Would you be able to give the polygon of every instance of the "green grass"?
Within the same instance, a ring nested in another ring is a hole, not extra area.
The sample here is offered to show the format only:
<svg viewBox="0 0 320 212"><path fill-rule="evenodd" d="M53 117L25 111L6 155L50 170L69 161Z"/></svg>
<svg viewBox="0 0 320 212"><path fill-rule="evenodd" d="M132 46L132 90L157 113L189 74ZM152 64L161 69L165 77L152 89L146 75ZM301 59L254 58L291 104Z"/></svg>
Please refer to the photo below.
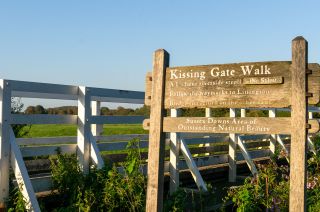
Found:
<svg viewBox="0 0 320 212"><path fill-rule="evenodd" d="M28 135L27 135L23 137L48 137L69 136L76 136L77 132L77 126L75 125L62 125L53 124L49 125L32 125ZM103 135L110 135L131 134L146 134L149 132L144 130L143 131L142 124L105 124L103 127Z"/></svg>

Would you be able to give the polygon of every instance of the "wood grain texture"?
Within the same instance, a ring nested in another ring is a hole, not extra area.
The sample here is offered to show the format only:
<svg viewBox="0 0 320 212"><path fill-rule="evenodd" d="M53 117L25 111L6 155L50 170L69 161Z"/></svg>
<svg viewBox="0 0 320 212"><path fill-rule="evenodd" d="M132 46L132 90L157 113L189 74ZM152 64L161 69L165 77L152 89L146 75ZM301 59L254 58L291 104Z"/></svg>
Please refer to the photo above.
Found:
<svg viewBox="0 0 320 212"><path fill-rule="evenodd" d="M292 108L291 115L292 121L291 125L292 131L291 137L290 168L290 183L289 206L289 210L292 212L301 212L306 211L306 162L307 140L307 132L306 128L307 118L307 101L306 97L307 85L306 75L307 65L307 41L302 37L297 37L292 42L292 64L291 68L292 72Z"/></svg>
<svg viewBox="0 0 320 212"><path fill-rule="evenodd" d="M146 85L145 92L145 100L144 104L148 106L152 105L151 104L151 96L152 90L151 92L152 88L152 72L148 72L146 75L146 79L145 80L146 82L145 87Z"/></svg>
<svg viewBox="0 0 320 212"><path fill-rule="evenodd" d="M158 49L154 54L152 84L152 94L151 107L150 118L151 122L149 134L149 141L148 164L148 180L147 189L146 212L152 212L157 211L161 212L163 208L163 193L164 171L165 142L165 134L162 126L163 124L162 119L164 115L164 97L166 69L169 65L169 55L164 49Z"/></svg>
<svg viewBox="0 0 320 212"><path fill-rule="evenodd" d="M165 108L192 108L196 107L203 108L209 107L214 108L257 108L261 107L272 108L279 108L291 106L291 73L290 69L291 61L279 61L277 62L243 63L235 64L211 65L189 66L167 68ZM320 102L320 65L316 63L309 63L309 69L312 73L308 79L309 88L307 92L312 93L312 97L308 98L308 102L311 106ZM254 66L253 70L260 67L260 75L250 75L244 75L241 66L248 67ZM218 67L221 70L228 70L229 76L225 76L211 77L211 70ZM146 103L149 104L147 98L150 99L151 87L147 79L146 88ZM195 72L200 73L204 72L205 78L195 77L191 78L186 76L191 73L195 76L199 76ZM235 70L232 76L230 70ZM173 77L169 75L174 71ZM148 73L146 79L150 78ZM250 94L245 94L246 91ZM267 74L269 72L272 74Z"/></svg>
<svg viewBox="0 0 320 212"><path fill-rule="evenodd" d="M210 118L188 117L175 118L165 117L163 124L164 126L163 131L166 132L200 133L229 133L252 134L291 134L291 129L290 125L291 121L291 118L285 117L280 117L275 119L271 119L264 117L260 117L232 118L221 118L223 117ZM312 134L319 132L320 127L319 125L319 121L315 119L312 119L307 121L310 127L307 132ZM150 129L150 119L145 119L143 123L143 127L146 131ZM235 122L237 123L242 121L243 124L232 124ZM219 124L219 122L225 123L227 124ZM195 123L190 124L190 122L199 122Z"/></svg>

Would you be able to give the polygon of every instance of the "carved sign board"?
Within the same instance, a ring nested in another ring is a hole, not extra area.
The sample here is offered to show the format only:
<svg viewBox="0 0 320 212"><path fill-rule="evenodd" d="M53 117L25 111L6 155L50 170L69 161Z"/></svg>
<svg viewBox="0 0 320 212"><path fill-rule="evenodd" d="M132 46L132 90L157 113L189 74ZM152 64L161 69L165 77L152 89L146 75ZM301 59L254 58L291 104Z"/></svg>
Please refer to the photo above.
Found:
<svg viewBox="0 0 320 212"><path fill-rule="evenodd" d="M164 117L163 122L163 131L166 132L205 133L230 133L230 132L242 134L291 134L291 118L289 117L274 118L260 117L244 117L240 118L218 117L211 118L203 117L180 117L178 118ZM308 122L310 126L309 133L315 133L319 131L319 124L317 120L309 120ZM148 129L149 119L144 121L144 129Z"/></svg>
<svg viewBox="0 0 320 212"><path fill-rule="evenodd" d="M291 62L261 62L257 63L245 63L217 65L190 66L178 67L171 67L166 69L165 96L165 108L215 108L260 108L258 107L275 108L287 107L291 105ZM309 68L312 72L308 79L309 91L313 96L308 99L309 104L316 104L319 102L320 80L320 68L319 64L309 64ZM152 77L149 72L146 79L146 104L149 105L151 98L151 85Z"/></svg>

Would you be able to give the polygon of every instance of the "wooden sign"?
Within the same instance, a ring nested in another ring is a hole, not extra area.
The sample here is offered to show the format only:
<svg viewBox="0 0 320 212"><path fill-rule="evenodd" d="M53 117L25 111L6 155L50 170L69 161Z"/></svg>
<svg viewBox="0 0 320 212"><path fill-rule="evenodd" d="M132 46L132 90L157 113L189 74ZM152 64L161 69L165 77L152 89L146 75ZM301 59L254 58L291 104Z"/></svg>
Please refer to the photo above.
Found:
<svg viewBox="0 0 320 212"><path fill-rule="evenodd" d="M291 118L289 117L270 118L264 117L250 117L240 118L218 117L181 117L177 118L165 117L163 119L163 132L174 132L197 133L231 133L229 132L240 134L291 134ZM308 120L309 128L309 133L315 133L319 131L319 122L316 120ZM143 124L144 129L148 131L150 124L150 120L146 119Z"/></svg>
<svg viewBox="0 0 320 212"><path fill-rule="evenodd" d="M259 108L263 107L268 108L274 108L289 107L291 104L291 62L261 62L257 63L243 63L235 64L213 65L171 67L166 69L165 96L165 108L249 108ZM320 68L319 64L310 64L309 68L312 73L309 78L309 92L312 96L309 100L309 104L316 104L319 102L320 80ZM151 96L151 89L152 75L148 72L146 82L146 97L145 104L150 106Z"/></svg>
<svg viewBox="0 0 320 212"><path fill-rule="evenodd" d="M320 65L315 63L307 64L307 41L302 37L297 37L292 42L292 61L268 62L255 62L214 65L186 66L178 67L169 67L169 54L163 49L157 50L154 55L153 72L147 74L146 81L145 104L151 106L150 120L144 120L144 128L149 130L148 176L147 199L146 211L163 211L163 188L165 145L165 132L172 132L254 134L291 134L290 171L290 212L306 211L306 161L307 133L315 133L319 131L319 124L317 120L307 120L308 104L318 104L320 94ZM244 118L214 117L165 117L165 109L186 108L281 108L284 107L291 107L291 117L277 118L253 117Z"/></svg>

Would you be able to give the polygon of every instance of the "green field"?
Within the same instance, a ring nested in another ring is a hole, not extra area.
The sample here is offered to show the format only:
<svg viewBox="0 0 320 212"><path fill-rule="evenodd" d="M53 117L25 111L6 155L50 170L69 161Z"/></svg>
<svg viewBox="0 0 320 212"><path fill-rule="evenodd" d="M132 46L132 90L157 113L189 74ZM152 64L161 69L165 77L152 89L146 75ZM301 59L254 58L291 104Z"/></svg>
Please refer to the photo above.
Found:
<svg viewBox="0 0 320 212"><path fill-rule="evenodd" d="M48 125L32 125L30 130L28 134L23 137L47 137L68 136L76 136L77 134L77 126L75 125L63 125L52 124ZM103 135L110 135L131 134L146 134L149 132L144 130L143 131L142 124L105 124L103 127Z"/></svg>

